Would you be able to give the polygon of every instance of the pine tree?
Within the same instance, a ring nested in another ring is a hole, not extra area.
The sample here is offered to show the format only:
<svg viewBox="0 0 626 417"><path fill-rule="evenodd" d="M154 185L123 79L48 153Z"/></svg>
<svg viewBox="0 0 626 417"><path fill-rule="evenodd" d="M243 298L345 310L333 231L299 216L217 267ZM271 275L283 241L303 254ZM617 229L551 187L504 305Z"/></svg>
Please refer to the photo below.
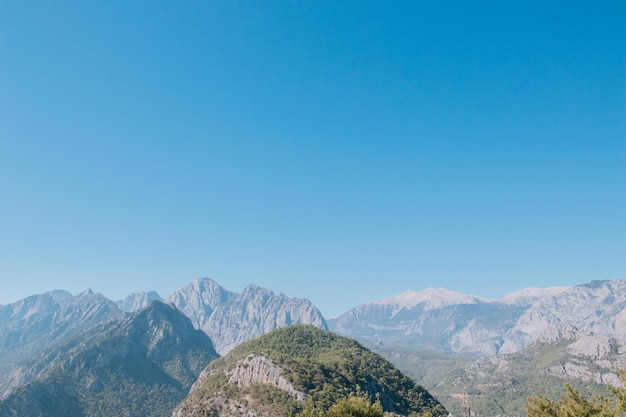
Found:
<svg viewBox="0 0 626 417"><path fill-rule="evenodd" d="M379 401L372 403L369 398L365 394L361 395L352 395L345 399L339 401L328 410L328 417L384 417L383 408Z"/></svg>
<svg viewBox="0 0 626 417"><path fill-rule="evenodd" d="M565 384L566 394L558 401L554 401L542 396L532 397L528 399L527 408L528 417L619 417L626 412L626 372L622 371L620 378L623 384L621 388L609 387L608 391L613 394L614 398L600 395L588 398L567 384Z"/></svg>

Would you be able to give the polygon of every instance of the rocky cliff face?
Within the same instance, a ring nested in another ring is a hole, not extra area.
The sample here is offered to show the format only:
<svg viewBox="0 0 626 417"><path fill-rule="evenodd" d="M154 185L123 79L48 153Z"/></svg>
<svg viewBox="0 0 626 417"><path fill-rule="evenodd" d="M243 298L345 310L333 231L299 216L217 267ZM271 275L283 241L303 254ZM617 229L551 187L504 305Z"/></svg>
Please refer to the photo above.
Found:
<svg viewBox="0 0 626 417"><path fill-rule="evenodd" d="M226 373L228 383L240 387L249 387L256 384L268 384L288 393L290 396L299 401L305 401L306 397L305 393L296 389L294 385L284 377L282 369L269 358L262 353L258 354L251 354L244 358L237 361L235 367L228 371Z"/></svg>
<svg viewBox="0 0 626 417"><path fill-rule="evenodd" d="M134 293L130 294L123 300L116 301L116 305L123 311L128 312L133 312L137 311L146 307L153 301L162 301L162 299L157 292L153 291L146 291L148 292Z"/></svg>
<svg viewBox="0 0 626 417"><path fill-rule="evenodd" d="M307 394L295 388L294 384L285 378L283 368L263 353L252 353L244 358L237 360L232 368L223 370L225 378L225 383L244 390L256 385L267 385L272 386L286 393L296 401L302 402L306 400ZM180 417L202 415L207 409L220 410L220 415L227 416L239 416L250 415L251 410L248 404L249 400L230 396L223 392L216 392L213 396L202 401L189 400L180 405L173 413L173 417ZM213 369L204 370L190 391L200 390L206 378L211 376L220 371ZM254 415L271 417L274 411L259 409L253 411Z"/></svg>
<svg viewBox="0 0 626 417"><path fill-rule="evenodd" d="M367 340L373 343L380 342L437 350L448 353L473 353L479 355L492 355L498 353L513 353L530 345L549 327L558 324L575 326L578 330L603 335L626 337L626 280L598 281L580 286L522 290L499 300L489 300L442 290L431 289L420 292L403 295L358 306L336 319L328 321L330 328L338 333Z"/></svg>
<svg viewBox="0 0 626 417"><path fill-rule="evenodd" d="M259 336L281 327L292 324L311 324L321 328L328 329L325 320L317 308L309 301L304 299L290 298L282 294L276 294L269 290L253 285L248 286L241 294L233 293L224 289L211 279L198 279L167 297L166 302L172 303L189 317L196 328L201 329L211 337L219 354L225 354L240 343Z"/></svg>
<svg viewBox="0 0 626 417"><path fill-rule="evenodd" d="M216 307L232 302L237 296L237 294L226 290L214 281L207 278L199 278L166 297L166 302L174 305L188 317L196 328L202 328L214 311Z"/></svg>

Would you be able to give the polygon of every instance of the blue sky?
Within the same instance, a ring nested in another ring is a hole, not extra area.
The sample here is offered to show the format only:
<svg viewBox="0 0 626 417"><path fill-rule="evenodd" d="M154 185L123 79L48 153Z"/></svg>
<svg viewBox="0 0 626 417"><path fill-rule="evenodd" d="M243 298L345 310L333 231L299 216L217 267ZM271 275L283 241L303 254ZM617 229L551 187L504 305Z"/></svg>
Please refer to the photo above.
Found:
<svg viewBox="0 0 626 417"><path fill-rule="evenodd" d="M254 283L290 296L310 298L328 317L339 314L358 304L411 290L439 287L495 298L528 286L574 285L594 280L626 278L626 31L624 2L438 2L328 1L56 2L2 2L0 22L0 305L59 287L77 293L89 287L116 300L131 292L155 289L163 296L198 277L207 276L234 292Z"/></svg>

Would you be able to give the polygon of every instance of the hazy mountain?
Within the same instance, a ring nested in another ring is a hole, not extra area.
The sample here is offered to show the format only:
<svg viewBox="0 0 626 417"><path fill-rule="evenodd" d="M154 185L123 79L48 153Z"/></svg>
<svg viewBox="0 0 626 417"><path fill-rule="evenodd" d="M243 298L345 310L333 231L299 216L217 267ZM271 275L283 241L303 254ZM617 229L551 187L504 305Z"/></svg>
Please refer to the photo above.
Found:
<svg viewBox="0 0 626 417"><path fill-rule="evenodd" d="M541 289L526 289L509 295L500 300L490 300L441 289L429 289L418 292L409 291L397 296L357 306L339 317L328 322L330 328L338 333L375 343L381 342L418 349L432 349L446 353L467 353L479 355L491 355L499 353L513 353L531 344L548 326L559 323L573 325L582 331L611 336L626 337L626 280L598 281L578 286Z"/></svg>
<svg viewBox="0 0 626 417"><path fill-rule="evenodd" d="M386 360L354 341L309 325L294 325L282 328L242 344L233 350L226 356L214 361L205 369L185 400L174 412L175 417L217 416L228 417L240 416L275 417L286 416L301 409L310 401L325 409L358 389L380 400L385 410L402 415L430 411L435 417L448 414L440 403L423 388L404 375Z"/></svg>
<svg viewBox="0 0 626 417"><path fill-rule="evenodd" d="M205 278L198 278L189 284L172 293L166 297L166 302L173 304L188 317L189 317L196 328L202 328L217 306L230 303L237 297L236 293L228 291L211 279Z"/></svg>
<svg viewBox="0 0 626 417"><path fill-rule="evenodd" d="M626 280L593 282L573 287L535 288L523 289L496 301L443 289L407 291L397 296L360 305L337 318L329 321L329 327L338 333L355 338L379 352L438 395L458 403L459 387L466 386L473 390L478 402L491 398L503 398L514 407L521 407L529 393L545 391L544 384L561 389L561 378L569 378L589 388L616 381L617 372L613 365L626 364L621 355L626 349L622 340L626 339ZM32 401L53 404L62 397L65 415L84 412L86 398L79 392L87 385L76 387L72 383L81 379L77 374L59 372L57 364L68 367L66 352L78 358L81 347L93 346L92 340L107 346L106 338L118 334L104 331L110 324L129 319L120 309L135 310L159 295L154 292L133 294L117 304L89 290L75 296L65 291L56 291L34 296L0 307L0 397L29 382L11 397L10 401ZM213 339L217 350L226 353L246 341L290 324L305 323L326 329L326 322L317 308L307 300L287 297L252 284L239 293L229 291L207 278L196 280L168 296L166 301L180 308L196 329L201 329ZM491 404L486 409L492 414L515 409ZM516 372L507 380L507 369L528 369L527 373ZM152 388L165 399L176 397ZM527 362L516 365L515 358L528 358ZM552 360L565 357L570 359L561 363ZM59 381L67 381L69 387L63 387ZM136 398L146 398L145 391Z"/></svg>
<svg viewBox="0 0 626 417"><path fill-rule="evenodd" d="M166 302L172 303L190 318L195 327L201 329L210 336L220 354L225 354L240 343L259 336L281 327L293 324L311 324L327 330L326 322L319 310L308 300L288 297L254 285L247 286L240 294L225 290L211 279L200 278L166 297Z"/></svg>
<svg viewBox="0 0 626 417"><path fill-rule="evenodd" d="M148 292L133 293L129 295L123 300L116 301L116 305L123 311L128 312L133 312L141 309L147 306L153 301L161 301L163 300L157 292L153 291L146 291Z"/></svg>
<svg viewBox="0 0 626 417"><path fill-rule="evenodd" d="M0 403L0 416L33 416L64 417L68 416L91 417L121 415L136 416L169 416L176 404L183 399L203 368L213 359L218 356L209 337L193 327L189 319L174 307L155 301L144 309L132 314L124 314L83 332L61 346L51 350L14 370L30 375L34 379L16 390Z"/></svg>
<svg viewBox="0 0 626 417"><path fill-rule="evenodd" d="M33 357L47 348L67 340L81 331L101 322L121 314L120 309L111 301L102 295L89 290L75 296L65 291L59 290L31 296L11 304L0 306L0 372L13 366L22 360Z"/></svg>

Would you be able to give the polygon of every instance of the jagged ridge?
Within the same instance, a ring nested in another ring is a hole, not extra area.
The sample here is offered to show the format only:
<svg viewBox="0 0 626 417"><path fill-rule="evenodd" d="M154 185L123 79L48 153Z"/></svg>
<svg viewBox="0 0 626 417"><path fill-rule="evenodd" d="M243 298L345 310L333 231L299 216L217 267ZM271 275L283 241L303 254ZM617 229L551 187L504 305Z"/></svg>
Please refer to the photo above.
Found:
<svg viewBox="0 0 626 417"><path fill-rule="evenodd" d="M598 281L569 288L563 287L522 290L498 300L489 300L448 291L431 289L418 292L407 292L398 296L357 306L339 317L328 321L330 329L346 336L354 337L374 343L383 342L420 349L432 349L445 353L470 353L478 355L491 355L501 353L513 353L528 346L537 339L547 326L558 323L573 325L581 330L609 336L626 337L626 280Z"/></svg>
<svg viewBox="0 0 626 417"><path fill-rule="evenodd" d="M283 294L279 294L255 285L249 285L239 294L227 291L211 279L201 278L166 297L166 301L175 305L189 317L196 328L201 329L211 337L219 354L225 354L241 343L281 327L293 324L311 324L327 330L326 321L319 310L308 300L288 297Z"/></svg>

